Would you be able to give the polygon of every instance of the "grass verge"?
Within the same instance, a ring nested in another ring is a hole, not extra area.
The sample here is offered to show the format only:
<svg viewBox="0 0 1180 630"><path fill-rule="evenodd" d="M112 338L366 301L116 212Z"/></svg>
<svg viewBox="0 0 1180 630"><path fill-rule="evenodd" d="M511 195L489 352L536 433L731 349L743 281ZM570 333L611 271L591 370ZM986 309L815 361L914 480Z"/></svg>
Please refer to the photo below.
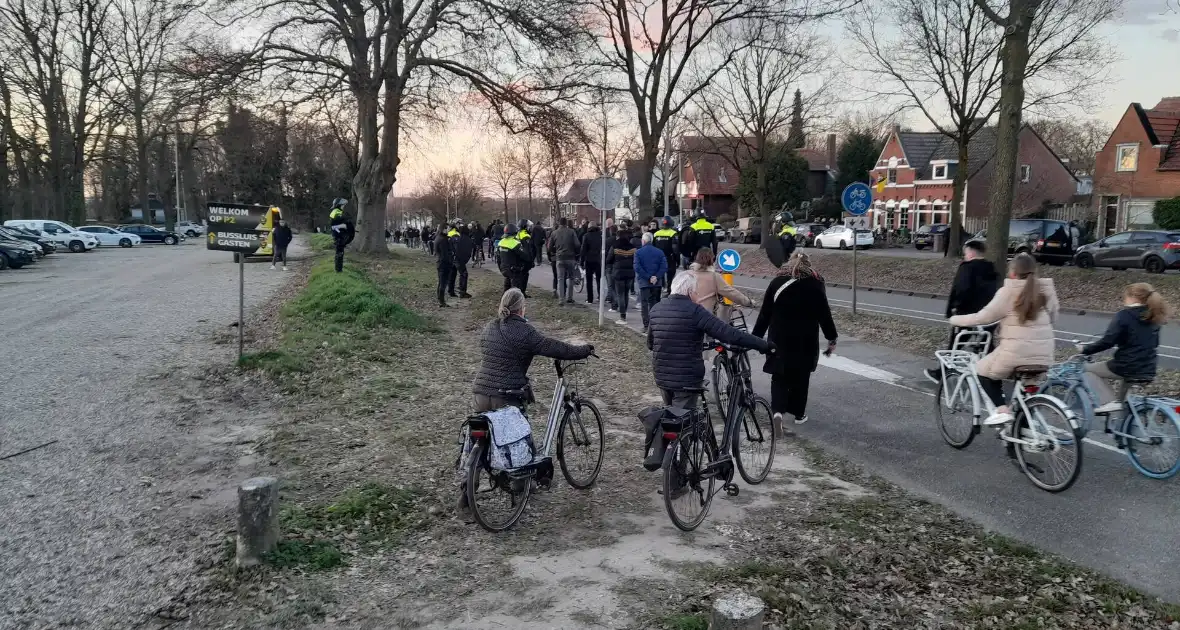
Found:
<svg viewBox="0 0 1180 630"><path fill-rule="evenodd" d="M320 233L314 233L310 235L309 241L312 251L330 251L334 250L334 239L330 234Z"/></svg>

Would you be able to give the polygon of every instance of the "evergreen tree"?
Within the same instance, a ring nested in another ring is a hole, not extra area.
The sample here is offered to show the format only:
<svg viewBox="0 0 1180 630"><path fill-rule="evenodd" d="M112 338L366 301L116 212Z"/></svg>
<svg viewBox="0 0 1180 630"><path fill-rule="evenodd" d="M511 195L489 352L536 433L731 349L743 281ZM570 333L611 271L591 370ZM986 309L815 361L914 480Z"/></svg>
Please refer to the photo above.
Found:
<svg viewBox="0 0 1180 630"><path fill-rule="evenodd" d="M856 131L847 136L837 155L837 168L838 174L834 194L839 196L848 185L854 182L868 182L869 173L875 166L883 146L883 141L877 139L871 133Z"/></svg>
<svg viewBox="0 0 1180 630"><path fill-rule="evenodd" d="M801 90L795 89L787 142L788 147L794 149L804 148L806 145L806 137L804 132L803 107Z"/></svg>

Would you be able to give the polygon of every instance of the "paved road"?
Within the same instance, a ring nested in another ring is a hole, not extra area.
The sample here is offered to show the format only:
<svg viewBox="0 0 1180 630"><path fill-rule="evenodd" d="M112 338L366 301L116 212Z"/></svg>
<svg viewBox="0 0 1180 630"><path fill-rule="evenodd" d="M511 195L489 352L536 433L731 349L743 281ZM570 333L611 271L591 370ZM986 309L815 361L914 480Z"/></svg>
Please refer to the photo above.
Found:
<svg viewBox="0 0 1180 630"><path fill-rule="evenodd" d="M928 248L923 250L918 250L911 246L892 248L873 248L857 250L858 256L915 258L922 259L941 259L942 255L934 252ZM732 248L742 251L759 249L759 244L745 244L724 242L719 245L719 249ZM853 250L823 249L824 252L834 252L839 254L851 256ZM807 248L808 252L814 248Z"/></svg>
<svg viewBox="0 0 1180 630"><path fill-rule="evenodd" d="M155 392L166 383L154 377L175 365L199 366L232 360L233 345L212 346L208 334L236 320L238 267L228 253L205 251L199 239L179 246L143 246L128 250L106 248L83 254L57 253L28 268L0 272L0 322L4 323L0 396L0 455L6 455L56 439L57 444L0 462L0 505L5 506L0 526L0 628L84 627L131 628L184 587L180 577L192 573L191 544L202 532L197 509L222 511L233 496L203 504L198 499L212 491L192 486L216 463L195 448L193 432L173 410L173 389L190 384L168 381L167 400ZM291 275L253 263L246 266L246 305L259 304ZM176 534L168 515L187 523L188 532ZM237 460L237 448L222 444L219 451ZM200 383L193 381L187 395L198 396Z"/></svg>
<svg viewBox="0 0 1180 630"><path fill-rule="evenodd" d="M985 432L967 449L958 452L945 444L933 425L933 388L918 375L931 360L849 340L847 330L836 357L824 359L812 382L808 414L813 420L799 432L833 452L917 494L944 505L982 525L1063 556L1172 601L1180 602L1180 548L1173 543L1180 537L1180 502L1176 501L1175 481L1157 482L1138 475L1126 458L1098 433L1086 440L1083 471L1077 483L1065 493L1051 494L1036 489L1007 458L1002 447ZM545 290L551 287L548 266L533 270L530 281ZM756 390L769 398L769 378L758 369L754 375ZM640 324L637 312L628 320L628 327L638 332ZM539 291L533 299L547 299L548 291Z"/></svg>

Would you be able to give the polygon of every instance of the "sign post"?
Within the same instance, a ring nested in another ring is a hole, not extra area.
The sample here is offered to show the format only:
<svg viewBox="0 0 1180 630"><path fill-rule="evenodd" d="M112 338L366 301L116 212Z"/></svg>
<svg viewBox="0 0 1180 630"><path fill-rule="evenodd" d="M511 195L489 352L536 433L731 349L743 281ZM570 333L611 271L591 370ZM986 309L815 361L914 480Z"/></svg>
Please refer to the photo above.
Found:
<svg viewBox="0 0 1180 630"><path fill-rule="evenodd" d="M841 198L843 209L854 217L848 221L854 222L852 239L853 257L852 302L852 313L854 317L857 313L857 225L867 225L867 218L864 217L872 203L872 190L867 184L860 182L855 182L845 187Z"/></svg>
<svg viewBox="0 0 1180 630"><path fill-rule="evenodd" d="M588 189L588 198L592 206L600 212L601 219L600 224L602 232L600 259L598 325L603 326L605 313L605 294L603 289L607 282L605 276L606 268L605 264L606 254L606 212L617 207L622 200L623 192L623 184L618 180L605 174L592 181Z"/></svg>
<svg viewBox="0 0 1180 630"><path fill-rule="evenodd" d="M209 202L207 206L208 225L207 249L212 250L234 252L239 268L238 359L241 360L244 349L244 264L246 257L257 252L265 242L265 236L257 230L264 221L271 207L267 206L215 202Z"/></svg>
<svg viewBox="0 0 1180 630"><path fill-rule="evenodd" d="M722 276L726 283L733 286L733 273L740 267L741 261L741 256L735 249L726 249L721 251L718 257L718 265L723 272ZM723 304L730 305L734 304L727 298L723 298Z"/></svg>

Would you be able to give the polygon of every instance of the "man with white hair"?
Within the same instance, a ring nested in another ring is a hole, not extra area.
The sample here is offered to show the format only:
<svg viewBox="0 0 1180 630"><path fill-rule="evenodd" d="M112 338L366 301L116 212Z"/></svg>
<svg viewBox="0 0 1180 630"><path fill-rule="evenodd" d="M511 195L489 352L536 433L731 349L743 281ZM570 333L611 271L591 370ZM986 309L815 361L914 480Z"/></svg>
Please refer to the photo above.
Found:
<svg viewBox="0 0 1180 630"><path fill-rule="evenodd" d="M649 317L650 309L660 301L664 279L667 273L667 259L663 251L653 244L653 233L644 231L641 238L641 246L637 251L634 257L634 269L639 291L639 301L643 326L645 333L649 325Z"/></svg>

